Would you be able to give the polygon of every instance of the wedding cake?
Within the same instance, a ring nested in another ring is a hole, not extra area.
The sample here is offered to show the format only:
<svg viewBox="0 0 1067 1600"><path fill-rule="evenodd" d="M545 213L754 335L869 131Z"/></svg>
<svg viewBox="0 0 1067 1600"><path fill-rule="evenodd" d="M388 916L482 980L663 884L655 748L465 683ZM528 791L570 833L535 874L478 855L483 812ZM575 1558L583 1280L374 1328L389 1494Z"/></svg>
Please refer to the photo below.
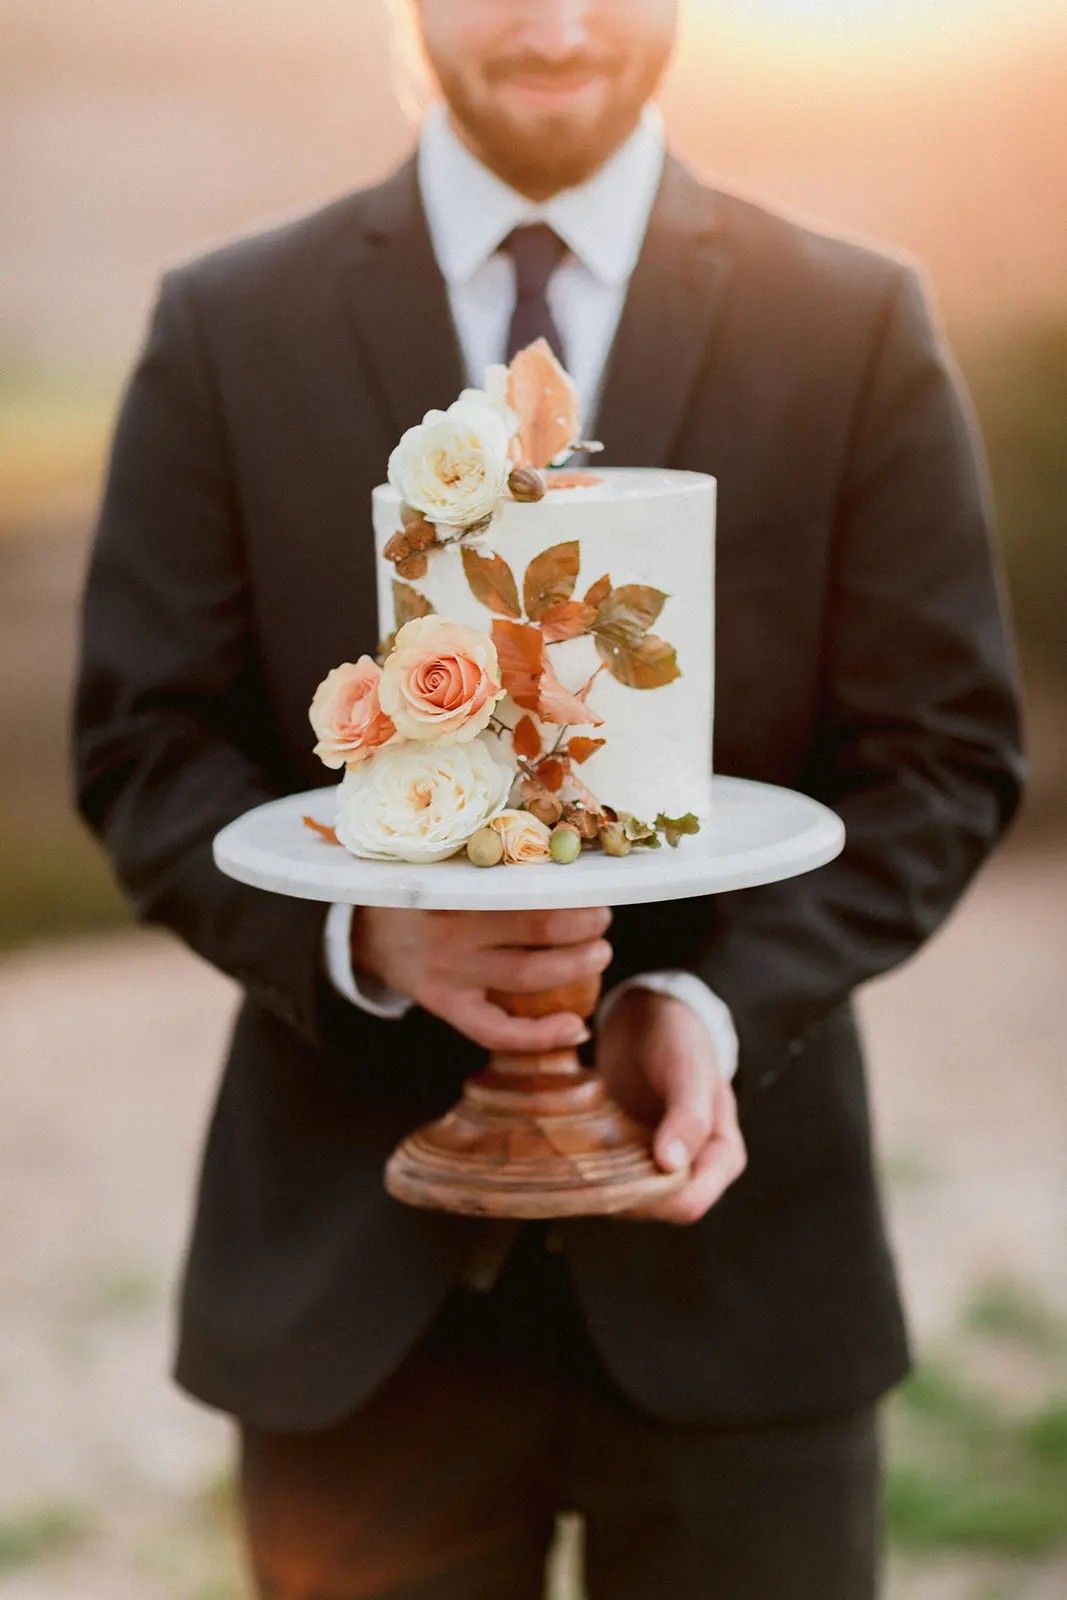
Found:
<svg viewBox="0 0 1067 1600"><path fill-rule="evenodd" d="M321 760L345 771L338 793L336 840L359 856L440 861L465 849L478 865L574 860L583 849L602 848L615 856L697 832L710 807L713 697L715 479L693 472L638 468L568 471L562 464L575 452L600 448L582 439L575 387L542 340L504 367L488 369L484 390L467 389L447 411L434 411L405 434L390 457L388 481L373 492L381 653L334 669L317 689L310 713Z"/></svg>

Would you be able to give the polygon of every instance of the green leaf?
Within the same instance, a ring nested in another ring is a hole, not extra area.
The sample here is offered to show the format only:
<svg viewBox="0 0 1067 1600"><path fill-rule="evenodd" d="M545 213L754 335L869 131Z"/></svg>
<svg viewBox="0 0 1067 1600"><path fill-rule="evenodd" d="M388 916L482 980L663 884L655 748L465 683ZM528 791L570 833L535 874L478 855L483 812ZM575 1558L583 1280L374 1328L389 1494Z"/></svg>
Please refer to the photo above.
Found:
<svg viewBox="0 0 1067 1600"><path fill-rule="evenodd" d="M660 848L661 843L655 827L641 821L628 812L617 812L617 821L622 825L625 835L633 845L651 848Z"/></svg>
<svg viewBox="0 0 1067 1600"><path fill-rule="evenodd" d="M524 602L527 615L533 621L540 621L549 610L570 599L573 593L580 565L579 545L577 541L569 541L546 549L529 563L524 578Z"/></svg>
<svg viewBox="0 0 1067 1600"><path fill-rule="evenodd" d="M604 638L597 635L596 646L601 659L619 682L636 689L651 689L664 686L680 676L675 648L658 636L646 635L631 643Z"/></svg>
<svg viewBox="0 0 1067 1600"><path fill-rule="evenodd" d="M690 812L678 818L671 818L661 813L656 816L655 825L656 829L663 833L672 849L677 847L682 837L699 833L700 823L696 815Z"/></svg>
<svg viewBox="0 0 1067 1600"><path fill-rule="evenodd" d="M428 598L408 584L394 578L392 586L395 620L398 629L410 621L433 614L434 608Z"/></svg>
<svg viewBox="0 0 1067 1600"><path fill-rule="evenodd" d="M461 551L464 572L469 586L475 598L494 613L516 620L522 618L515 578L506 561L494 552L484 556L469 546L463 545Z"/></svg>
<svg viewBox="0 0 1067 1600"><path fill-rule="evenodd" d="M600 603L595 628L598 635L615 643L634 644L658 618L668 596L663 592L650 586L631 584L612 589Z"/></svg>

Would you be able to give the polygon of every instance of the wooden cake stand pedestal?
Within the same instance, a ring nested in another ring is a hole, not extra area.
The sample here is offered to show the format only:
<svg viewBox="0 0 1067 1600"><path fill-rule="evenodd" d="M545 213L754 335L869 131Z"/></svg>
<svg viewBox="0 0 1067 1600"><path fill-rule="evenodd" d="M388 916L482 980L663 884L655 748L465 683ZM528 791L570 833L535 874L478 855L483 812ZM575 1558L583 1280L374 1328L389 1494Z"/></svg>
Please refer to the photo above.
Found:
<svg viewBox="0 0 1067 1600"><path fill-rule="evenodd" d="M844 827L835 813L805 795L748 780L715 777L711 816L698 835L685 838L677 850L635 851L622 860L591 851L570 866L547 864L479 869L462 858L430 866L360 860L303 826L304 815L332 826L337 786L312 790L261 805L220 830L213 851L219 870L254 887L317 901L431 910L528 910L645 903L753 887L815 869L837 856L844 844ZM595 1072L581 1065L574 1050L564 1049L534 1055L498 1052L465 1086L461 1100L446 1116L406 1137L386 1165L386 1187L395 1198L409 1204L472 1215L529 1219L616 1213L670 1192L685 1181L685 1174L662 1173L651 1155L651 1134L613 1103ZM539 1016L566 1010L590 1018L600 995L599 978L534 995L491 995L514 1016Z"/></svg>

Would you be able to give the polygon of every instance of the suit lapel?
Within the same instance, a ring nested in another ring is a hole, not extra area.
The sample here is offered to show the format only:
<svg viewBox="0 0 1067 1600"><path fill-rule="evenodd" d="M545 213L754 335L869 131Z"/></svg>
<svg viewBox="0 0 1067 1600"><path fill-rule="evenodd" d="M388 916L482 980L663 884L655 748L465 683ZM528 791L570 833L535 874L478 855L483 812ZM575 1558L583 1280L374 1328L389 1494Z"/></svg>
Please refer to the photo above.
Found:
<svg viewBox="0 0 1067 1600"><path fill-rule="evenodd" d="M354 246L343 262L342 294L373 399L377 405L386 434L394 443L431 408L446 409L466 384L465 367L448 303L447 289L436 262L418 190L415 158L411 158L367 197Z"/></svg>
<svg viewBox="0 0 1067 1600"><path fill-rule="evenodd" d="M667 465L731 275L732 261L726 248L715 195L668 154L637 266L633 273L602 386L602 401L592 432L605 443L605 451L591 465L662 466Z"/></svg>

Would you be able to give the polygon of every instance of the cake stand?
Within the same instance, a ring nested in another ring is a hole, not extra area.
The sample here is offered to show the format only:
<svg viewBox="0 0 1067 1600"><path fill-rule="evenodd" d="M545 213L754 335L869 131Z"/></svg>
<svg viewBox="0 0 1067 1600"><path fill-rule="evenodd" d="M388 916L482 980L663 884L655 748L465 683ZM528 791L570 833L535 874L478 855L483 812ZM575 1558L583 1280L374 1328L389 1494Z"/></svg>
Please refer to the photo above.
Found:
<svg viewBox="0 0 1067 1600"><path fill-rule="evenodd" d="M360 860L303 825L305 815L332 826L338 786L315 789L261 805L222 828L213 842L215 863L224 873L248 885L298 898L369 906L432 910L534 910L659 902L757 886L811 871L839 855L844 843L844 827L838 815L811 798L777 786L728 777L714 778L711 813L698 835L685 837L677 849L635 850L625 859L589 851L567 867L551 863L480 869L462 857L429 866ZM574 1048L535 1053L495 1052L485 1068L467 1081L461 1100L446 1116L405 1138L387 1164L385 1179L389 1193L405 1203L472 1215L529 1219L616 1213L636 1208L681 1186L687 1175L661 1172L651 1154L651 1134L614 1103L595 1073L581 1064ZM589 1018L599 1002L599 977L534 995L490 994L512 1016L537 1017L565 1010Z"/></svg>

